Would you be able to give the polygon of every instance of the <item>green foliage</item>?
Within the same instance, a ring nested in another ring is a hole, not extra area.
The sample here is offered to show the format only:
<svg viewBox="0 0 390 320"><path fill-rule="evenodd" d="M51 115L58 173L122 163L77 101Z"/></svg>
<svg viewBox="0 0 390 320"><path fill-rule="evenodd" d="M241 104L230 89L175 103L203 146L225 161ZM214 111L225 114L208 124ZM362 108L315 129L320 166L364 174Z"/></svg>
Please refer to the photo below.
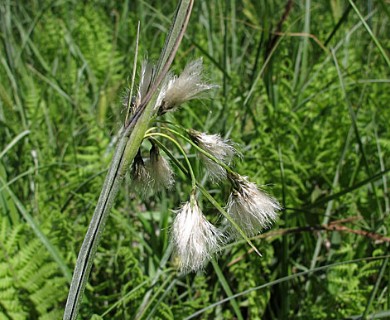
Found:
<svg viewBox="0 0 390 320"><path fill-rule="evenodd" d="M0 276L1 281L0 296L1 305L0 318L25 319L55 319L61 317L61 311L58 307L66 296L66 292L67 284L65 279L59 274L57 265L50 260L47 252L42 244L38 239L34 238L26 232L26 227L20 224L16 227L12 228L6 219L2 219L0 226L0 243L1 247Z"/></svg>
<svg viewBox="0 0 390 320"><path fill-rule="evenodd" d="M388 170L390 163L388 66L358 16L342 1L315 2L297 1L277 31L287 1L219 1L196 1L187 34L178 53L174 68L180 71L189 60L202 56L209 81L221 86L206 101L190 103L166 119L196 130L222 134L236 143L244 157L235 161L239 172L248 176L280 201L284 207L278 225L280 229L305 230L271 237L276 227L265 234L266 240L253 239L263 258L251 253L248 246L239 241L226 246L218 258L218 264L233 294L264 286L235 298L244 319L337 319L371 315L389 309L389 270L380 257L388 254L386 243L345 231L308 231L303 228L346 219L341 225L385 236L389 234ZM20 2L4 1L0 3L0 239L0 319L60 319L65 302L68 286L57 265L24 220L19 207L5 187L10 188L72 269L98 197L116 140L115 134L123 121L121 94L130 81L137 21L141 22L139 59L158 56L169 24L165 16L173 11L173 3L154 1L152 5L143 2L89 1L35 1L28 6ZM230 301L219 302L228 296L211 264L202 273L183 276L173 271L176 261L168 259L172 210L188 199L188 181L178 172L173 190L141 199L129 185L127 177L105 230L81 309L82 319L133 319L140 306L146 306L142 319L184 319L201 310L200 319L230 319L237 316ZM389 14L382 8L386 1L355 3L383 48L389 47L388 32ZM206 182L205 186L223 206L226 201L229 189ZM202 209L214 223L218 218L216 210L203 198ZM30 131L12 146L12 140L26 130ZM274 50L269 52L270 42L277 34ZM203 168L196 168L197 177L202 181ZM309 270L314 271L303 276L297 273ZM190 154L191 163L195 163L196 155Z"/></svg>
<svg viewBox="0 0 390 320"><path fill-rule="evenodd" d="M317 296L313 295L312 305L303 305L301 313L308 316L313 319L322 319L325 317L331 319L336 319L345 318L351 315L362 314L364 311L367 303L367 299L374 286L365 284L370 283L370 278L375 277L381 264L381 261L372 261L365 264L362 268L360 264L354 263L347 265L340 265L333 268L326 273L326 280L321 286L324 294ZM331 254L339 258L347 259L353 256L353 248L348 244ZM383 306L384 301L380 298L376 303L376 309L380 310ZM376 255L383 254L383 252L376 252Z"/></svg>
<svg viewBox="0 0 390 320"><path fill-rule="evenodd" d="M248 253L247 247L238 247L236 252L232 252L231 262L238 261L229 267L229 272L227 277L231 286L237 290L237 292L241 292L251 288L256 287L268 282L271 278L271 272L269 267L274 253L272 247L266 244L261 246L261 250L263 258L260 262L254 252ZM254 320L263 318L270 298L270 290L268 289L259 292L253 291L241 298L240 305L241 309L245 312L246 316L245 318ZM226 312L224 316L226 318L232 318L232 315Z"/></svg>

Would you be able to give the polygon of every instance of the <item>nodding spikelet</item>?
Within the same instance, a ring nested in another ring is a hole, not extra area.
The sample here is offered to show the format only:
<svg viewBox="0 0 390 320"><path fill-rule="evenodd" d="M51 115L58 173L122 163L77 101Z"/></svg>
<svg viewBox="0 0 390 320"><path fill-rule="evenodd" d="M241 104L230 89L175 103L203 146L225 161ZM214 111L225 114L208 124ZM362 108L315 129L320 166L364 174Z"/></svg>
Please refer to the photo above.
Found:
<svg viewBox="0 0 390 320"><path fill-rule="evenodd" d="M161 88L157 104L156 104L159 109L159 114L163 114L167 112L175 109L185 102L194 99L202 97L202 94L211 89L217 86L202 82L202 75L203 65L202 58L189 63L178 77L169 72L164 83Z"/></svg>
<svg viewBox="0 0 390 320"><path fill-rule="evenodd" d="M227 212L237 224L248 236L252 236L271 226L273 222L277 219L277 211L281 209L279 203L274 199L262 191L253 183L248 181L247 177L236 175L234 177L230 176L233 186L233 190L229 198L227 206Z"/></svg>
<svg viewBox="0 0 390 320"><path fill-rule="evenodd" d="M153 144L150 153L150 160L148 164L148 168L150 176L153 182L153 188L157 191L164 189L170 189L174 183L174 177L173 172L169 164L168 160L161 156L160 153L159 148Z"/></svg>
<svg viewBox="0 0 390 320"><path fill-rule="evenodd" d="M194 272L202 269L207 262L215 252L219 250L221 241L222 243L222 233L205 218L198 205L193 195L190 200L183 205L183 206L177 213L172 228L172 238L176 253L179 259L179 263L180 271L187 273L192 271Z"/></svg>
<svg viewBox="0 0 390 320"><path fill-rule="evenodd" d="M195 131L196 130L190 130L189 133L191 138L199 147L205 151L210 154L220 162L224 163L229 166L236 152L235 148L231 144L229 140L223 139L220 135L216 134L207 134ZM226 178L226 170L219 164L205 155L200 152L200 157L212 179L215 181L218 181Z"/></svg>
<svg viewBox="0 0 390 320"><path fill-rule="evenodd" d="M131 170L131 176L135 189L139 191L140 193L145 194L149 189L151 182L150 174L149 173L141 156L140 149L134 159Z"/></svg>

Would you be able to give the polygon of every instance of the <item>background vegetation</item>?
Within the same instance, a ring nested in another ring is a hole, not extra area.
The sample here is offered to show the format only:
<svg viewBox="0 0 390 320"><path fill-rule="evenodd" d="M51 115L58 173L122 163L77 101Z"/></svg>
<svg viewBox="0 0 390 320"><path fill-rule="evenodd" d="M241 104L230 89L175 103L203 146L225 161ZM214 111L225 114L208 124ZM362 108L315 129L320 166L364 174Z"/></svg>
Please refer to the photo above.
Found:
<svg viewBox="0 0 390 320"><path fill-rule="evenodd" d="M179 173L173 192L140 198L131 188L127 177L106 227L93 269L81 311L82 319L339 319L390 318L390 272L388 260L390 209L388 187L390 140L388 125L390 121L389 59L389 2L385 0L352 2L340 0L314 1L217 0L196 2L189 27L173 66L180 71L191 59L203 57L208 80L221 86L209 100L191 103L169 119L186 127L227 136L239 145L244 156L236 165L239 171L263 186L282 203L284 209L276 226L253 240L264 256L258 257L243 240L225 247L218 259L207 266L204 273L184 275L177 274L174 260L167 255L172 210L188 199L189 185ZM176 3L171 1L56 1L42 0L22 1L0 0L0 290L0 319L61 319L72 270L97 199L124 115L121 98L130 81L137 23L141 22L140 57L158 58ZM226 203L229 187L204 182L222 204ZM203 201L203 209L214 222L218 219L217 213L207 201ZM198 170L200 181L205 172Z"/></svg>

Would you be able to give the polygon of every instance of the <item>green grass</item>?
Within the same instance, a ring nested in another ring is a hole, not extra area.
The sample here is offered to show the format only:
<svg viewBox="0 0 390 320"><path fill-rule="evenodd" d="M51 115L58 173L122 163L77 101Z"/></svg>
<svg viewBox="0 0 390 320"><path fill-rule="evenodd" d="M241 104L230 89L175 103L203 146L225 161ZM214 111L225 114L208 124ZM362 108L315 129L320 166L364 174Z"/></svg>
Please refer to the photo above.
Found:
<svg viewBox="0 0 390 320"><path fill-rule="evenodd" d="M245 240L228 243L217 259L206 266L204 273L180 275L169 244L170 229L173 213L189 196L191 181L178 169L173 191L142 198L131 188L129 176L125 178L102 237L80 312L82 319L329 319L387 318L390 313L388 240L390 205L388 191L390 140L388 125L390 118L388 30L390 16L385 1L372 2L342 1L295 1L276 34L276 29L289 1L217 1L196 1L188 29L173 65L175 71L182 70L187 62L203 56L207 78L220 86L209 99L191 102L165 119L185 127L226 136L236 143L244 157L236 161L236 170L260 184L284 206L276 226L251 240L262 256L258 256ZM61 316L66 300L70 276L100 192L125 114L121 98L131 82L137 25L140 20L139 62L146 56L157 61L176 4L165 1L143 2L92 1L87 3L71 1L33 1L27 6L20 2L5 0L0 3L0 299L0 319L54 319ZM219 220L229 192L229 185L209 183L188 145L182 144L206 193L200 196L203 210L213 223ZM168 150L182 163L178 150L167 144ZM221 205L216 209L208 200L209 194ZM321 224L338 227L318 230ZM372 233L383 240L373 240Z"/></svg>

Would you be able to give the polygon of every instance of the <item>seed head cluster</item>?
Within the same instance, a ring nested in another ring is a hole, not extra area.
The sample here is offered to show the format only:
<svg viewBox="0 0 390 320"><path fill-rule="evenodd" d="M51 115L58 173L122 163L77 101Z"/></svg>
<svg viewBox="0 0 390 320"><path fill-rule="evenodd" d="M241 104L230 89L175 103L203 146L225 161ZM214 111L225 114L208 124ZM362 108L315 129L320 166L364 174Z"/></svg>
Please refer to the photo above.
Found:
<svg viewBox="0 0 390 320"><path fill-rule="evenodd" d="M176 252L180 259L179 264L181 271L185 272L196 271L203 268L206 262L211 258L212 254L218 251L223 239L223 234L212 224L206 219L199 207L195 198L192 194L190 200L184 204L180 210L177 213L172 226L172 238Z"/></svg>
<svg viewBox="0 0 390 320"><path fill-rule="evenodd" d="M174 182L174 178L173 171L167 159L161 156L158 147L154 144L150 151L150 159L148 168L150 173L151 178L153 182L153 187L156 191L160 191L164 189L169 189L173 186Z"/></svg>
<svg viewBox="0 0 390 320"><path fill-rule="evenodd" d="M200 153L200 157L209 174L214 181L219 181L226 178L226 171L220 163L230 165L231 162L236 152L234 148L231 144L229 140L224 140L220 135L216 134L209 134L198 132L194 130L190 130L189 133L192 140L206 153ZM204 154L207 153L208 155Z"/></svg>
<svg viewBox="0 0 390 320"><path fill-rule="evenodd" d="M276 212L281 209L277 201L269 196L264 192L262 192L254 183L249 182L247 178L238 175L230 178L233 179L233 190L230 195L227 206L227 212L237 224L248 236L252 236L258 233L262 230L270 227L277 217Z"/></svg>
<svg viewBox="0 0 390 320"><path fill-rule="evenodd" d="M131 175L135 186L143 193L147 190L161 191L165 189L171 189L175 181L173 171L168 160L160 154L160 149L163 136L170 140L174 139L180 145L177 139L184 139L187 145L192 145L198 154L198 158L213 182L227 182L231 184L231 192L227 201L225 217L232 222L227 229L226 226L218 227L208 221L199 206L196 196L197 182L190 162L185 154L179 159L187 159L184 163L189 167L184 169L182 165L178 167L192 179L192 191L189 200L175 213L171 230L171 237L180 270L185 273L201 270L214 254L218 252L227 239L238 236L243 233L250 237L270 227L277 219L277 213L281 208L279 203L247 178L233 171L231 167L234 158L237 154L236 150L230 140L222 138L219 134L208 134L192 130L187 130L178 126L170 127L170 123L161 122L147 134L152 146L147 160L143 160L140 151L133 161ZM154 109L158 115L162 115L169 111L173 111L187 101L204 96L205 93L216 86L205 83L202 78L202 60L197 60L188 64L179 76L169 73L161 85L155 102ZM144 62L141 69L140 83L134 105L139 105L149 88L153 78L153 67L149 62ZM179 160L175 158L171 158L172 163L178 164ZM182 130L183 134L177 134L177 129ZM167 146L163 150L167 152Z"/></svg>
<svg viewBox="0 0 390 320"><path fill-rule="evenodd" d="M203 68L203 62L201 58L188 64L180 76L176 76L172 73L169 73L160 91L158 102L159 114L163 114L169 111L174 110L182 104L192 99L201 98L204 93L209 90L216 87L215 85L211 85L203 82L201 77Z"/></svg>

